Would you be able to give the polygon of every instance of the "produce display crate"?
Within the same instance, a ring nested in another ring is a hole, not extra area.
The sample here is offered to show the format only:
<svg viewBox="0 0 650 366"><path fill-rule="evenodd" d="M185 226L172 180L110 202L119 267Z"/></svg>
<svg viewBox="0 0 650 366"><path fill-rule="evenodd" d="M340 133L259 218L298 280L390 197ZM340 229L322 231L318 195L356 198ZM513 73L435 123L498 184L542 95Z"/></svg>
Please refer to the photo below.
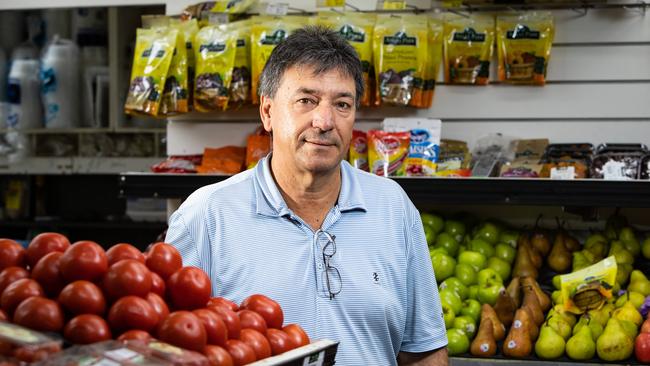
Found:
<svg viewBox="0 0 650 366"><path fill-rule="evenodd" d="M251 366L329 366L335 364L335 358L339 343L331 340L323 339L314 342L310 344L284 353L283 354L271 357L249 364Z"/></svg>

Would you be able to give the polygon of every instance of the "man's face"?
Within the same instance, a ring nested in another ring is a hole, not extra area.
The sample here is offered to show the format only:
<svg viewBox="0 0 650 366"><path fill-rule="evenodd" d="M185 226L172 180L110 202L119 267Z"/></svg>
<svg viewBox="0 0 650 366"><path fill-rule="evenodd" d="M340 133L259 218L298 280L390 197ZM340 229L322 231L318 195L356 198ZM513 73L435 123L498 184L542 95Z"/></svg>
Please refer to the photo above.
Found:
<svg viewBox="0 0 650 366"><path fill-rule="evenodd" d="M293 165L287 167L290 171L309 172L313 174L322 174L336 169L348 150L355 118L355 84L353 79L337 70L333 70L317 75L313 74L313 68L306 66L295 66L286 70L274 98L262 97L260 109L265 130L273 132L273 155L280 156L283 163Z"/></svg>

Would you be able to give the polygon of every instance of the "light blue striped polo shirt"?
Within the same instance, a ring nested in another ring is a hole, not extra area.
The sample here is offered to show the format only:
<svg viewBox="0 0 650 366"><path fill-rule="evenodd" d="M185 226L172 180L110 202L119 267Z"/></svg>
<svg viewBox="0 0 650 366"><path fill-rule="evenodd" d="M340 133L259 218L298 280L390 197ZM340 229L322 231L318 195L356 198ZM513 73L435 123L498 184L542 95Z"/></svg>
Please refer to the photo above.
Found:
<svg viewBox="0 0 650 366"><path fill-rule="evenodd" d="M438 292L419 213L400 186L392 180L362 172L343 161L341 165L342 185L337 204L329 211L321 229L335 236L336 252L329 263L340 272L340 293L331 300L327 290L322 248L327 242L325 236L314 242L314 231L287 207L270 172L270 157L266 157L254 168L221 182L200 188L191 195L171 217L166 241L176 246L183 256L184 265L201 267L212 278L212 295L225 297L239 303L251 294L262 293L278 301L284 310L285 324L297 323L304 327L311 339L332 339L340 342L336 360L337 365L395 365L398 352L425 352L445 346L447 341Z"/></svg>

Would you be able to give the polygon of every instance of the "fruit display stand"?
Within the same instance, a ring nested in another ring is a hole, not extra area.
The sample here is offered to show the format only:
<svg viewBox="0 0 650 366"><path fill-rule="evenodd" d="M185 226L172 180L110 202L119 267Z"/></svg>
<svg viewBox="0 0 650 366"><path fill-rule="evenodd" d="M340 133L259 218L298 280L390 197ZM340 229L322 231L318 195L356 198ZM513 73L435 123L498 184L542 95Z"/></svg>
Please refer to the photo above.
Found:
<svg viewBox="0 0 650 366"><path fill-rule="evenodd" d="M310 344L284 353L280 355L261 360L249 365L251 366L325 366L334 365L336 353L338 346L338 342L324 339L316 341Z"/></svg>

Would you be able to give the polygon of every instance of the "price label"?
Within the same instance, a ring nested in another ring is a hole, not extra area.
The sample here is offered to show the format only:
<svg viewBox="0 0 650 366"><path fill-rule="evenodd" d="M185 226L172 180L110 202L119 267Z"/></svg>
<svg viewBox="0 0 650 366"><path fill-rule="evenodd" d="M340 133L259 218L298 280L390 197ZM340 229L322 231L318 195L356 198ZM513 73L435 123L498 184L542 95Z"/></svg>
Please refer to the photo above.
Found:
<svg viewBox="0 0 650 366"><path fill-rule="evenodd" d="M316 354L313 354L307 357L303 360L303 366L322 366L324 362L325 357L325 351L322 351Z"/></svg>
<svg viewBox="0 0 650 366"><path fill-rule="evenodd" d="M569 167L555 167L551 169L550 174L550 178L552 179L563 180L571 180L575 179L575 167L571 166L567 166Z"/></svg>
<svg viewBox="0 0 650 366"><path fill-rule="evenodd" d="M288 11L289 5L288 3L268 3L263 7L263 11L265 15L276 16L282 16L287 15Z"/></svg>
<svg viewBox="0 0 650 366"><path fill-rule="evenodd" d="M624 175L624 171L625 163L616 161L609 161L603 165L603 175L605 180L628 180L628 178Z"/></svg>
<svg viewBox="0 0 650 366"><path fill-rule="evenodd" d="M400 1L384 0L383 3L383 7L381 7L385 10L402 10L406 9L406 1Z"/></svg>

